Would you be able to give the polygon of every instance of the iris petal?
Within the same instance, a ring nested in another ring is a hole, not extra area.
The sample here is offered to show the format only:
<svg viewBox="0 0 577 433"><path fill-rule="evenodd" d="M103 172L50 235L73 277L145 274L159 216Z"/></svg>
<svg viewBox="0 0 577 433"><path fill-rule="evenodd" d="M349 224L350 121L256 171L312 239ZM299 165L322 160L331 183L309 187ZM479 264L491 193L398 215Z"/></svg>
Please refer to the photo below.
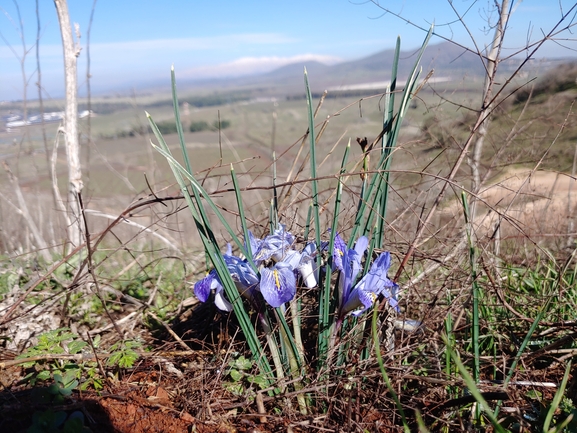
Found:
<svg viewBox="0 0 577 433"><path fill-rule="evenodd" d="M317 282L315 274L313 267L314 262L313 259L307 256L301 262L298 269L304 281L307 288L312 288L316 286Z"/></svg>
<svg viewBox="0 0 577 433"><path fill-rule="evenodd" d="M380 254L372 265L369 271L359 282L353 290L354 291L359 291L372 292L376 294L382 294L393 308L398 311L398 303L396 299L396 293L399 286L388 278L387 273L391 263L390 254L389 252L384 252Z"/></svg>
<svg viewBox="0 0 577 433"><path fill-rule="evenodd" d="M249 229L248 233L249 243L251 251L253 255L254 256L259 249L262 244L263 241L260 239L255 237Z"/></svg>
<svg viewBox="0 0 577 433"><path fill-rule="evenodd" d="M338 233L336 233L334 241L334 245L332 254L333 262L333 270L339 269L337 270L343 271L344 267L343 262L343 257L346 251L347 251L347 247L345 243Z"/></svg>
<svg viewBox="0 0 577 433"><path fill-rule="evenodd" d="M356 287L351 293L349 297L343 306L342 310L342 314L345 315L351 313L356 316L360 315L367 309L371 307L375 302L378 296L374 293L369 291L359 290Z"/></svg>
<svg viewBox="0 0 577 433"><path fill-rule="evenodd" d="M388 300L389 304L395 311L399 312L400 310L397 299L395 299L394 295L392 295L388 289L384 288L381 290L381 294Z"/></svg>
<svg viewBox="0 0 577 433"><path fill-rule="evenodd" d="M254 256L254 260L260 263L265 261L271 259L277 262L282 260L286 252L295 241L294 236L286 230L284 225L280 225L274 232L274 233L264 238L257 252L253 252Z"/></svg>
<svg viewBox="0 0 577 433"><path fill-rule="evenodd" d="M279 307L286 302L292 300L296 293L296 281L293 270L288 266L278 266L282 264L280 263L271 269L267 268L262 268L261 273L260 290L266 302L273 307Z"/></svg>
<svg viewBox="0 0 577 433"><path fill-rule="evenodd" d="M213 284L216 279L216 274L212 270L206 277L196 282L194 286L194 292L196 297L203 303L207 301L209 297L211 290Z"/></svg>
<svg viewBox="0 0 577 433"><path fill-rule="evenodd" d="M259 283L258 277L250 265L243 261L239 261L228 266L229 271L241 295L249 299L253 298Z"/></svg>
<svg viewBox="0 0 577 433"><path fill-rule="evenodd" d="M392 288L394 289L398 287L395 283L388 278L387 273L391 263L389 252L383 252L379 256L372 265L366 277L367 281L366 283L368 287L376 289L372 290L378 293L384 288Z"/></svg>
<svg viewBox="0 0 577 433"><path fill-rule="evenodd" d="M211 290L215 289L215 298L214 300L216 307L223 311L230 312L233 308L231 303L226 299L223 288L218 278L216 271L212 270L206 277L195 283L194 290L196 296L202 303L206 302L209 298Z"/></svg>
<svg viewBox="0 0 577 433"><path fill-rule="evenodd" d="M303 254L291 249L286 252L285 256L282 261L287 264L294 269L297 269L304 256Z"/></svg>
<svg viewBox="0 0 577 433"><path fill-rule="evenodd" d="M351 276L351 284L355 282L356 278L361 269L361 261L364 254L368 246L368 238L365 236L361 236L355 244L354 251L357 254L350 254L351 250L349 250L349 255L351 262L352 271Z"/></svg>
<svg viewBox="0 0 577 433"><path fill-rule="evenodd" d="M222 288L221 289L216 291L215 296L215 305L222 311L230 312L234 309L233 308L232 304L228 301L224 295L224 292Z"/></svg>
<svg viewBox="0 0 577 433"><path fill-rule="evenodd" d="M354 247L355 251L362 257L368 246L369 241L367 237L366 236L362 236L357 239L357 240Z"/></svg>

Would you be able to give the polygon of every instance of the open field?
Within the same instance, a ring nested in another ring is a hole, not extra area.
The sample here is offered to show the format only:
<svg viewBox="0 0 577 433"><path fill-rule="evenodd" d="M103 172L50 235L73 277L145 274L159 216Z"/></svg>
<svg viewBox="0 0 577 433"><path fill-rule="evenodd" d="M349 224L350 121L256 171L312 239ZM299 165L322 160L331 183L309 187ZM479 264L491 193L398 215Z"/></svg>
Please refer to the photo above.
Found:
<svg viewBox="0 0 577 433"><path fill-rule="evenodd" d="M219 111L221 118L231 122L231 127L222 131L222 146L223 156L227 155L231 145L238 149L245 147L257 149L261 157L271 158L273 145L278 156L286 151L294 156L298 151L300 138L307 129L306 108L304 99L279 99L272 96L235 103L201 108L190 107L188 114L182 116L185 129L191 121L205 121L210 124L217 121ZM111 107L118 103L118 109L107 108L109 112L102 114L96 111L96 116L90 119L90 131L88 131L88 119L83 119L80 126L83 151L82 159L91 165L84 170L98 169L103 164L97 159L106 158L117 168L126 161L126 166L121 170L132 180L141 176L138 172L149 163L149 136L135 137L115 137L120 134L145 129L147 124L144 112L148 111L156 122L167 122L173 120L173 110L168 100L150 96L140 97L131 100L123 98L107 100ZM317 118L319 124L328 117L330 123L319 143L326 152L338 143L337 158L349 139L353 141L353 150L357 151L355 141L356 137L374 137L381 131L382 103L379 96L362 99L355 97L342 98L331 96L323 104ZM3 157L12 166L21 166L22 172L27 173L25 182L33 172L43 171L40 154L44 151L41 126L32 126L25 132L19 129L11 133L0 133L0 144L4 146ZM454 117L459 115L453 107L443 106L431 91L424 91L420 93L421 101L416 102L405 125L408 136L417 139L424 118L433 115ZM214 131L187 134L186 139L192 149L214 149L218 156L214 159L203 153L201 170L219 162L218 134ZM447 89L442 86L438 91L445 95L449 94L460 103L473 100L479 90L456 88ZM56 124L46 124L48 151L52 153ZM223 157L223 165L238 161L233 157ZM87 188L93 188L99 194L97 181L92 185L88 179ZM62 142L58 156L63 161L64 153ZM103 190L110 192L109 183ZM34 110L34 104L30 104L30 110ZM276 116L273 127L273 112ZM124 192L119 184L119 193ZM92 139L86 138L89 132Z"/></svg>
<svg viewBox="0 0 577 433"><path fill-rule="evenodd" d="M307 147L302 138L307 129L306 103L302 98L279 99L274 97L259 98L217 106L181 108L185 131L191 122L204 121L211 125L219 117L232 125L220 132L212 130L184 134L194 167L201 178L216 179L209 185L216 190L231 184L225 180L215 180L222 176L227 176L231 162L246 185L270 186L272 173L272 154L274 150L279 160L277 167L277 182L283 182L289 173L293 176L304 167L301 178L310 171L306 163ZM150 147L151 133L138 133L128 137L128 131L142 131L146 129L146 110L156 122L172 122L174 110L158 95L129 100L123 97L117 101L119 109L111 112L115 100L106 100L109 112L81 121L80 127L84 181L84 197L88 208L94 207L110 214L118 214L135 200L154 192L172 195L179 194L165 160ZM351 154L348 169L357 170L362 153L356 141L357 136L372 139L382 130L382 94L361 99L357 97L329 97L324 100L316 117L318 127L328 121L318 142L321 171L326 174L337 172L345 146L351 139ZM46 151L52 155L57 124L46 124L46 145L42 139L42 128L38 126L10 133L0 133L0 143L5 143L4 159L18 177L22 190L37 197L38 204L50 202L52 183L48 174ZM454 106L443 104L438 96L429 89L421 92L405 120L401 138L403 143L395 154L395 169L417 172L437 158L437 151L431 152L421 133L424 120L431 116L455 118L461 116ZM435 91L452 97L461 103L474 100L476 94L471 82L448 88L442 82ZM61 137L55 166L60 192L65 192L67 168L65 152ZM413 181L414 175L407 173L398 180L402 186ZM178 142L176 134L167 135L167 141L174 149ZM258 220L267 206L256 205L254 218ZM334 179L321 181L324 189L335 186ZM267 200L265 192L250 199L255 202ZM1 171L0 182L7 185L6 173ZM306 197L307 185L301 196Z"/></svg>

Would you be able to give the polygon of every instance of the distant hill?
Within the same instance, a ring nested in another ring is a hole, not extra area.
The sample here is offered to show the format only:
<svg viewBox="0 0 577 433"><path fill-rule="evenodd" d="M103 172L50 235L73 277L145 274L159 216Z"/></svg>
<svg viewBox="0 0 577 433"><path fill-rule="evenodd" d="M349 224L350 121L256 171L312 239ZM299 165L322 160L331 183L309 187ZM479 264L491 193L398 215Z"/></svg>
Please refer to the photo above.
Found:
<svg viewBox="0 0 577 433"><path fill-rule="evenodd" d="M310 62L303 63L299 62L286 65L268 73L257 76L260 77L265 77L274 80L281 80L293 78L296 76L300 76L302 82L302 78L305 65L306 66L308 74L313 76L316 75L325 75L331 72L333 67L316 61L308 61Z"/></svg>
<svg viewBox="0 0 577 433"><path fill-rule="evenodd" d="M351 85L370 82L382 82L390 79L394 53L394 49L387 49L366 57L329 66L318 62L300 62L287 65L264 74L215 81L213 83L228 87L238 86L243 87L273 87L280 93L303 92L303 70L306 66L312 89L318 91L331 87ZM449 42L443 42L438 44L429 45L426 50L421 62L425 75L430 69L435 69L435 76L449 76L456 79L460 79L464 76L482 76L484 69L482 63L477 56ZM408 74L416 59L417 49L401 51L399 65L399 76L402 81Z"/></svg>
<svg viewBox="0 0 577 433"><path fill-rule="evenodd" d="M267 73L234 78L193 81L180 80L181 86L218 90L243 88L248 89L258 89L263 93L280 96L303 93L303 68L307 69L312 90L318 92L328 88L349 87L369 83L382 83L390 80L394 49L387 49L363 58L331 65L327 65L314 61L302 61L284 66ZM423 76L434 69L434 77L448 78L452 81L459 81L464 78L475 79L482 79L486 71L479 56L451 42L441 42L427 47L420 63L423 69ZM404 81L415 62L418 49L401 50L398 73L400 81ZM572 59L533 59L524 69L533 71L537 68L545 70ZM500 72L513 72L520 63L520 59L513 58L500 63Z"/></svg>
<svg viewBox="0 0 577 433"><path fill-rule="evenodd" d="M428 46L421 61L421 65L426 74L430 69L435 69L435 75L464 75L468 74L479 75L483 74L483 67L477 56L449 42L442 43ZM338 79L346 76L352 79L359 76L378 81L390 79L391 71L393 65L394 49L387 49L364 58L335 65L331 67L331 78ZM415 62L418 50L401 51L400 56L398 71L400 77L406 77L409 73Z"/></svg>

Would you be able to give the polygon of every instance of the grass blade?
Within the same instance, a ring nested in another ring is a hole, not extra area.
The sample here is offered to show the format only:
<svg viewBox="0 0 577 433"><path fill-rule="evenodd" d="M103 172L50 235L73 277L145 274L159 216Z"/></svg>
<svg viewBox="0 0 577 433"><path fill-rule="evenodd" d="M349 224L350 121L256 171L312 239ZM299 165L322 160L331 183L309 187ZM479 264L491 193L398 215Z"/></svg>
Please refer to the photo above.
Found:
<svg viewBox="0 0 577 433"><path fill-rule="evenodd" d="M231 237L231 238L238 247L242 253L246 255L246 249L244 243L240 241L240 240L234 231L230 226L220 211L220 210L212 200L207 192L198 181L193 174L188 172L172 155L168 147L165 149L152 143L151 144L159 153L163 155L176 170L190 182L194 195L198 194L200 198L204 199Z"/></svg>
<svg viewBox="0 0 577 433"><path fill-rule="evenodd" d="M570 359L567 365L562 381L555 395L545 418L543 426L543 432L550 432L549 427L554 415L560 404L568 381L572 363ZM558 429L554 429L553 431L558 431Z"/></svg>
<svg viewBox="0 0 577 433"><path fill-rule="evenodd" d="M239 212L239 216L245 242L246 258L251 262L254 269L256 270L256 267L253 262L253 254L249 240L249 233L247 224L247 220L245 216L241 193L237 178L232 163L230 168L233 185L235 193L235 197L237 202L237 207Z"/></svg>
<svg viewBox="0 0 577 433"><path fill-rule="evenodd" d="M380 350L380 344L378 334L377 326L378 308L373 307L372 320L371 326L373 342L374 346L378 364L384 381L396 405L402 420L404 431L405 433L409 433L410 431L401 403L391 383L385 368Z"/></svg>
<svg viewBox="0 0 577 433"><path fill-rule="evenodd" d="M316 147L314 125L314 114L312 104L312 98L308 78L308 74L306 68L304 70L304 77L306 96L309 128L310 150L309 154L310 158L310 163L312 198L312 216L314 221L315 235L315 240L317 247L320 247L321 241L320 217L319 212L317 176ZM330 286L319 281L319 286L321 289L319 295L319 331L318 342L319 360L322 353L326 355L328 340L326 337L330 326L328 322L329 304L327 301L330 297ZM322 263L322 258L319 253L317 256L317 266L320 270ZM323 365L322 359L318 366ZM326 277L330 280L329 276Z"/></svg>
<svg viewBox="0 0 577 433"><path fill-rule="evenodd" d="M329 341L328 346L319 344L319 359L325 359L328 354L334 347L338 330L338 322L334 320L331 324L330 315L331 276L332 270L332 255L329 253L325 270L326 277L323 295L326 297L322 300L324 304L323 314L324 313L323 323L328 327L323 328L323 333L319 332L319 343ZM328 251L333 251L335 238L338 230L338 218L340 211L342 191L342 177L345 173L350 149L350 140L349 140L342 159L339 178L335 198L335 202L333 210L333 217L328 247ZM335 297L339 305L342 299L338 299L338 293Z"/></svg>
<svg viewBox="0 0 577 433"><path fill-rule="evenodd" d="M471 334L473 350L473 379L476 385L479 383L480 375L480 358L479 335L480 326L479 317L479 296L480 292L477 280L477 265L476 250L472 238L471 230L472 226L466 194L463 190L461 194L465 223L465 229L467 241L469 249L469 256L470 270L472 282L472 325ZM479 421L480 415L480 410L478 404L475 409L475 419Z"/></svg>
<svg viewBox="0 0 577 433"><path fill-rule="evenodd" d="M349 247L351 247L363 220L367 205L370 210L363 226L362 235L367 235L373 226L373 220L377 209L380 209L382 218L384 218L388 199L389 169L392 161L392 153L396 145L401 125L407 110L408 105L413 95L413 91L418 81L419 77L418 65L433 32L433 25L424 40L404 90L402 100L398 109L396 115L392 116L394 99L389 102L389 113L382 132L383 137L388 136L380 159L376 168L376 172L371 181L362 198L349 241ZM396 67L400 53L400 40L398 40L393 66L393 70L396 86ZM383 202L379 202L384 193L387 198L382 198ZM391 91L395 88L391 86ZM379 239L379 244L383 241Z"/></svg>
<svg viewBox="0 0 577 433"><path fill-rule="evenodd" d="M174 67L173 65L171 68L171 87L173 102L173 106L176 125L178 135L185 166L188 172L191 173L193 172L188 155L184 138L181 120L180 115L178 97L177 98L176 81Z"/></svg>
<svg viewBox="0 0 577 433"><path fill-rule="evenodd" d="M503 386L506 387L512 378L516 370L517 365L530 342L532 336L548 310L554 297L553 295L557 292L562 279L567 270L577 254L577 249L575 249L567 260L563 268L559 271L557 279L551 288L550 293L547 294L545 303L541 308L520 346L514 359L509 368L509 371L504 380ZM499 402L495 410L495 416L499 413L502 402Z"/></svg>
<svg viewBox="0 0 577 433"><path fill-rule="evenodd" d="M472 225L470 219L468 203L465 191L461 192L461 199L463 207L465 222L465 228L467 240L469 248L469 260L471 269L472 287L472 298L473 302L472 309L472 332L471 334L473 350L473 359L474 363L473 372L473 378L476 384L479 380L480 370L479 325L479 289L477 279L476 250L472 240L471 229Z"/></svg>
<svg viewBox="0 0 577 433"><path fill-rule="evenodd" d="M316 157L316 146L314 128L314 116L312 104L312 98L306 68L305 68L304 73L308 118L309 128L310 150L311 183L312 193L312 199L313 213L315 232L315 239L318 245L320 245L320 221L318 197L317 173L316 170L317 166Z"/></svg>
<svg viewBox="0 0 577 433"><path fill-rule="evenodd" d="M457 354L453 350L445 336L444 336L446 347L447 345L447 350L450 354L452 359L466 384L468 390L475 399L480 407L492 424L496 432L501 433L506 433L506 431L499 422L488 404L477 387L475 381L471 376Z"/></svg>

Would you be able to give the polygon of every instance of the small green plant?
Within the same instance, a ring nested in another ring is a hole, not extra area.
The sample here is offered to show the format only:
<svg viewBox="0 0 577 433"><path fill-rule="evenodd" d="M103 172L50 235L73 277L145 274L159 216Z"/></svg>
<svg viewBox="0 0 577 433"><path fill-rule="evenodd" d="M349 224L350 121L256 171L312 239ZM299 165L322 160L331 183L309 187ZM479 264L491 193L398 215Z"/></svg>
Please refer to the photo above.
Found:
<svg viewBox="0 0 577 433"><path fill-rule="evenodd" d="M567 365L563 379L553 399L548 408L542 427L544 432L550 433L551 432L562 432L573 420L575 414L575 410L572 404L569 404L564 397L565 389L570 375L572 362L570 360ZM556 424L555 421L555 414L558 409L566 409L562 411L562 416ZM576 431L572 429L571 431Z"/></svg>
<svg viewBox="0 0 577 433"><path fill-rule="evenodd" d="M51 409L46 409L48 410L34 412L32 418L32 425L25 431L28 433L81 433L90 432L91 430L84 425L84 416L82 412L76 411L69 415L63 411L55 411Z"/></svg>
<svg viewBox="0 0 577 433"><path fill-rule="evenodd" d="M69 415L63 411L57 411L52 408L49 408L43 411L38 410L32 413L32 425L27 429L27 433L54 433L58 432L69 433L77 433L90 432L91 430L84 425L84 416L82 412L76 411ZM79 384L78 380L68 377L64 377L58 374L54 374L54 382L46 387L37 387L32 389L31 394L31 401L36 404L40 405L59 406L65 403L66 399L70 397L73 391Z"/></svg>
<svg viewBox="0 0 577 433"><path fill-rule="evenodd" d="M54 374L54 379L55 383L49 387L58 396L63 399L70 396L73 390L77 387L79 383L76 378L77 374L74 370L69 370L65 376L61 376L60 374Z"/></svg>
<svg viewBox="0 0 577 433"><path fill-rule="evenodd" d="M74 354L81 352L83 348L87 346L87 343L79 339L78 335L70 332L69 328L61 328L46 332L38 336L38 343L34 346L28 349L21 355L17 358L28 358L48 355L65 354L65 353ZM25 367L30 367L35 363L33 362L24 364Z"/></svg>
<svg viewBox="0 0 577 433"><path fill-rule="evenodd" d="M59 374L54 374L54 382L48 386L44 387L37 387L32 390L32 400L39 404L62 404L65 400L65 399L71 395L73 390L77 387L79 383L75 376L63 376Z"/></svg>
<svg viewBox="0 0 577 433"><path fill-rule="evenodd" d="M77 334L70 332L68 328L60 328L41 334L38 338L38 344L28 349L20 355L17 359L34 359L21 365L26 368L34 368L25 378L33 387L40 381L48 381L52 379L60 389L75 389L80 383L80 389L85 390L91 387L97 390L102 389L104 380L100 375L96 361L77 361L65 358L66 355L77 355L87 348L87 343L79 338ZM93 347L97 348L100 343L100 336L96 336L93 341Z"/></svg>
<svg viewBox="0 0 577 433"><path fill-rule="evenodd" d="M231 380L223 383L224 388L233 394L241 396L244 395L251 399L254 398L254 390L252 389L252 385L256 385L261 389L268 387L268 381L265 376L250 374L254 368L254 363L242 355L230 362L226 373Z"/></svg>
<svg viewBox="0 0 577 433"><path fill-rule="evenodd" d="M48 380L54 375L55 379L58 375L67 383L71 383L73 379L80 379L82 368L74 362L66 359L58 359L58 355L73 355L81 353L86 347L87 343L80 339L77 334L72 333L68 328L60 328L41 334L38 338L38 343L18 356L19 359L35 358L31 361L22 363L25 368L35 367L34 371L28 374L25 378L33 385L38 381L43 381Z"/></svg>
<svg viewBox="0 0 577 433"><path fill-rule="evenodd" d="M140 342L132 340L127 340L116 343L110 348L111 354L108 359L107 364L110 366L116 366L120 368L131 368L139 357L139 355L134 349L139 349L142 345Z"/></svg>

